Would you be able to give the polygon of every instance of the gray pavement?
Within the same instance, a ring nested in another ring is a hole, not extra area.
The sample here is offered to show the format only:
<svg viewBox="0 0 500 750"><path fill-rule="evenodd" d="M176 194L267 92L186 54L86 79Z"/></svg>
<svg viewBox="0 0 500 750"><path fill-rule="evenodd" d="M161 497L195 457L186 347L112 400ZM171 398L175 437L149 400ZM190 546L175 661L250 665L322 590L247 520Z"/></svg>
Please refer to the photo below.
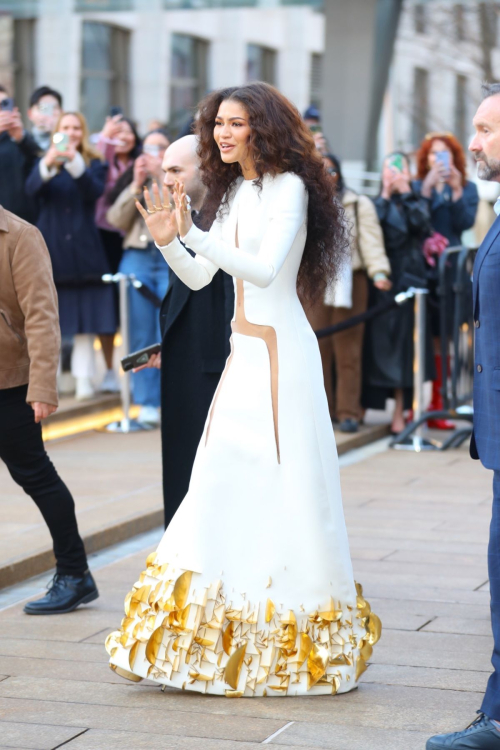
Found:
<svg viewBox="0 0 500 750"><path fill-rule="evenodd" d="M108 557L96 558L96 576L102 596L94 603L70 615L46 618L24 617L21 602L0 611L0 748L95 750L161 749L176 750L250 750L264 744L286 748L350 750L420 750L431 733L466 726L477 711L490 669L491 639L489 620L486 551L491 500L491 475L462 450L439 454L414 454L366 451L363 461L345 461L342 476L345 508L356 579L363 583L365 596L382 619L384 632L358 690L343 696L229 700L170 690L163 693L153 683L130 684L110 672L103 644L106 634L120 624L123 598L141 569L156 532L151 532L143 550L125 543ZM126 476L129 464L133 476L141 470L126 451L126 442L121 444L119 486L124 493L132 487ZM92 468L90 440L81 481L88 482ZM18 588L19 597L31 592L27 584ZM96 451L101 450L99 436L95 436Z"/></svg>

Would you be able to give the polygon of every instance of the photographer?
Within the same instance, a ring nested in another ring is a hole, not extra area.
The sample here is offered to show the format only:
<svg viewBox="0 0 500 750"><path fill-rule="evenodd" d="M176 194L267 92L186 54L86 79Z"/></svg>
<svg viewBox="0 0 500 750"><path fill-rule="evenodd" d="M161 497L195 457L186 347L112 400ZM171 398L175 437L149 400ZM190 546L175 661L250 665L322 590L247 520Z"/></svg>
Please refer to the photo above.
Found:
<svg viewBox="0 0 500 750"><path fill-rule="evenodd" d="M42 441L41 421L56 411L58 403L56 383L60 343L57 297L52 277L51 263L43 238L37 229L0 206L0 277L2 284L0 319L0 414L0 457L6 464L13 479L36 503L50 531L56 559L56 573L46 597L26 605L25 612L29 614L58 614L72 611L81 604L98 598L96 585L89 571L83 543L78 531L73 498L48 457Z"/></svg>
<svg viewBox="0 0 500 750"><path fill-rule="evenodd" d="M83 400L93 397L94 355L93 343L95 335L114 334L116 330L116 316L112 287L101 283L101 278L109 269L95 221L95 203L104 190L107 168L100 155L90 146L85 118L78 112L63 114L56 126L58 142L53 144L45 155L34 167L26 183L27 192L38 200L40 210L38 225L49 248L59 300L61 331L63 335L75 337L70 370L76 379L76 399Z"/></svg>
<svg viewBox="0 0 500 750"><path fill-rule="evenodd" d="M34 221L36 216L34 202L28 199L25 190L25 181L39 155L39 150L35 141L24 129L19 111L3 86L0 87L0 204L22 218L28 221Z"/></svg>
<svg viewBox="0 0 500 750"><path fill-rule="evenodd" d="M408 157L399 151L386 156L383 164L381 192L375 200L375 206L383 233L385 246L392 270L393 289L396 294L413 283L420 286L425 285L425 265L422 246L430 231L430 220L428 203L415 190L414 184L411 180ZM395 404L391 427L392 434L399 434L405 428L404 409L411 409L413 398L414 319L413 306L408 304L393 309L367 322L366 327L363 387L363 407L384 410L387 398L395 398ZM434 374L429 337L427 337L426 369L425 380L432 380ZM387 292L373 287L371 295L372 306L386 300Z"/></svg>
<svg viewBox="0 0 500 750"><path fill-rule="evenodd" d="M123 251L123 233L107 221L106 216L107 211L114 199L109 196L115 193L115 186L120 177L132 167L135 159L139 154L141 149L141 141L133 122L120 113L108 117L96 143L96 147L101 153L108 166L104 192L97 201L96 206L95 218L111 274L116 274L119 268ZM103 392L119 392L120 388L119 382L113 367L114 335L101 335L100 340L107 367L107 371L99 388ZM118 290L114 287L116 316L119 318Z"/></svg>
<svg viewBox="0 0 500 750"><path fill-rule="evenodd" d="M45 152L50 148L52 135L53 132L62 112L62 97L60 93L47 86L40 86L31 95L29 104L28 117L32 124L32 135L40 150Z"/></svg>
<svg viewBox="0 0 500 750"><path fill-rule="evenodd" d="M163 129L151 131L144 139L143 152L117 182L108 197L112 204L106 215L107 222L126 234L123 244L124 251L119 271L126 274L133 274L161 299L165 296L169 281L169 268L156 248L142 218L135 208L135 200L142 195L142 188L154 180L161 185L163 178L162 161L170 140ZM130 344L132 352L141 349L161 340L159 311L152 302L141 295L139 291L130 287ZM160 389L160 373L153 368L137 374L132 380L134 402L142 407L137 421L151 425L159 425Z"/></svg>
<svg viewBox="0 0 500 750"><path fill-rule="evenodd" d="M475 222L479 199L476 184L467 180L465 154L459 141L450 133L440 133L434 132L426 135L417 154L418 179L414 184L415 190L428 202L435 246L437 240L440 247L461 245L461 234L473 226ZM442 384L444 368L449 372L451 362L441 362L441 324L439 312L438 280L438 268L437 257L428 257L427 276L429 280L431 323L434 340L434 353L436 376L433 382L432 399L428 407L428 411L439 411L443 410ZM427 425L432 428L445 430L454 429L456 424L446 419L430 419Z"/></svg>

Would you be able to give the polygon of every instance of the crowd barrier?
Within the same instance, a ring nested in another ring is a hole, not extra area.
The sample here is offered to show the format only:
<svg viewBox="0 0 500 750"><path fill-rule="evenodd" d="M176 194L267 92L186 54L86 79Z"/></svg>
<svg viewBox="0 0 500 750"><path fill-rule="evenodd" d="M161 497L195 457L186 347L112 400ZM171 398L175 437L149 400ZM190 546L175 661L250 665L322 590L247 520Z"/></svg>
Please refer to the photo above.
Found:
<svg viewBox="0 0 500 750"><path fill-rule="evenodd" d="M460 246L446 248L439 260L437 289L442 370L442 385L443 409L439 411L425 411L415 408L418 402L422 403L423 377L425 370L425 337L427 329L426 316L415 315L414 341L423 341L423 349L419 365L415 356L414 419L390 444L396 449L431 450L436 449L443 450L459 446L471 435L473 415L472 398L474 355L474 336L472 294L472 270L476 250ZM459 420L470 424L458 426L441 441L426 439L423 433L424 426L428 419Z"/></svg>
<svg viewBox="0 0 500 750"><path fill-rule="evenodd" d="M130 351L129 322L129 288L131 284L149 299L153 295L158 301L160 306L161 302L152 291L143 284L132 274L117 273L113 275L109 274L102 276L101 282L106 284L113 283L118 285L119 295L120 323L124 353L129 355ZM122 408L124 416L121 420L106 425L103 429L108 432L127 434L131 432L135 432L152 428L146 424L138 422L130 417L131 397L131 371L122 373L122 377L120 385Z"/></svg>

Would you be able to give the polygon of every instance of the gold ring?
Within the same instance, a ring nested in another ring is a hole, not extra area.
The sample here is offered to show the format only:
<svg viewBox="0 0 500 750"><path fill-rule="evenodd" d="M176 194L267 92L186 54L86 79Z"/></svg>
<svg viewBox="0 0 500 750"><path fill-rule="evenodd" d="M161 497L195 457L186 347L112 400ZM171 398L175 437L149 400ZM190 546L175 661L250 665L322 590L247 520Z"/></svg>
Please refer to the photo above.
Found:
<svg viewBox="0 0 500 750"><path fill-rule="evenodd" d="M146 209L146 210L148 214L152 214L156 212L155 211L154 209L152 210L151 210L147 208Z"/></svg>

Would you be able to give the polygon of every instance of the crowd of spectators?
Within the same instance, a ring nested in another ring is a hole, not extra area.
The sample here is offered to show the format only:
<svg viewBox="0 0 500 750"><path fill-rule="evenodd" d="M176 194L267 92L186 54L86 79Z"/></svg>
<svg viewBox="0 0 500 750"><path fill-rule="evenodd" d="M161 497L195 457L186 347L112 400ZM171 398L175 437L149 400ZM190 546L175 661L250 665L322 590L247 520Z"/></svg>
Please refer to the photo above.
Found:
<svg viewBox="0 0 500 750"><path fill-rule="evenodd" d="M342 321L382 302L392 295L413 286L428 288L430 300L428 307L426 366L425 379L432 382L432 398L427 407L430 412L443 409L442 380L450 366L449 360L441 362L440 323L438 311L438 257L447 247L461 244L463 233L475 225L479 200L476 184L467 179L465 151L452 133L431 132L426 136L413 155L395 151L384 158L378 195L373 201L350 190L343 177L339 159L333 156L322 128L320 112L311 106L303 115L346 209L346 217L351 229L351 260L335 290L330 290L324 300L307 312L313 327L320 328ZM414 363L413 308L407 304L329 338L320 342L326 388L332 419L339 422L340 431L356 432L367 409L385 410L388 398L395 399L390 432L398 435L412 416ZM428 426L439 429L453 429L454 425L446 419L431 419Z"/></svg>
<svg viewBox="0 0 500 750"><path fill-rule="evenodd" d="M62 337L72 342L71 369L79 401L93 397L95 391L118 392L119 382L113 363L114 339L120 323L117 287L101 283L103 274L132 273L162 300L169 284L169 270L134 205L146 184L163 183L162 161L171 139L159 122L141 139L134 122L114 107L98 133L90 135L83 114L65 111L61 94L45 85L32 94L27 112L29 132L7 90L0 85L0 205L39 227L49 248L58 296ZM435 299L437 283L437 257L447 245L460 244L462 233L474 225L478 204L476 184L467 180L465 150L451 133L429 133L413 156L397 151L384 158L379 195L374 200L351 189L343 176L341 160L332 153L323 131L320 111L313 105L303 114L344 207L351 234L350 261L335 286L307 312L314 329L341 322L411 285L426 285ZM384 409L388 397L395 398L391 429L398 434L404 427L413 399L413 311L408 305L320 342L330 414L343 432L356 432L367 408ZM131 286L129 301L131 350L141 349L160 340L158 307ZM160 378L156 369L147 369L132 378L134 402L141 407L139 420L151 426L159 422ZM439 319L430 313L426 378L434 383L431 408L441 408L441 378L448 363L439 359ZM96 382L95 351L101 349L106 371L100 384ZM432 425L445 429L453 425L440 419Z"/></svg>
<svg viewBox="0 0 500 750"><path fill-rule="evenodd" d="M90 134L83 113L64 111L61 94L47 86L39 87L31 96L27 113L29 128L24 126L19 110L5 88L0 85L0 205L39 227L49 249L58 297L62 340L71 343L71 372L75 381L75 394L78 401L92 398L97 391L119 392L120 384L113 361L115 335L120 325L117 284L102 284L102 276L119 272L136 275L160 300L166 294L170 270L152 244L151 238L134 205L145 184L164 181L161 166L164 153L170 142L168 132L158 124L142 139L134 122L119 112L111 111L99 133ZM131 346L135 350L160 340L158 306L130 286L129 297ZM160 387L159 374L153 370L136 375L132 381L134 401L141 407L139 421L149 426L159 423ZM101 349L106 374L97 383L96 352Z"/></svg>

